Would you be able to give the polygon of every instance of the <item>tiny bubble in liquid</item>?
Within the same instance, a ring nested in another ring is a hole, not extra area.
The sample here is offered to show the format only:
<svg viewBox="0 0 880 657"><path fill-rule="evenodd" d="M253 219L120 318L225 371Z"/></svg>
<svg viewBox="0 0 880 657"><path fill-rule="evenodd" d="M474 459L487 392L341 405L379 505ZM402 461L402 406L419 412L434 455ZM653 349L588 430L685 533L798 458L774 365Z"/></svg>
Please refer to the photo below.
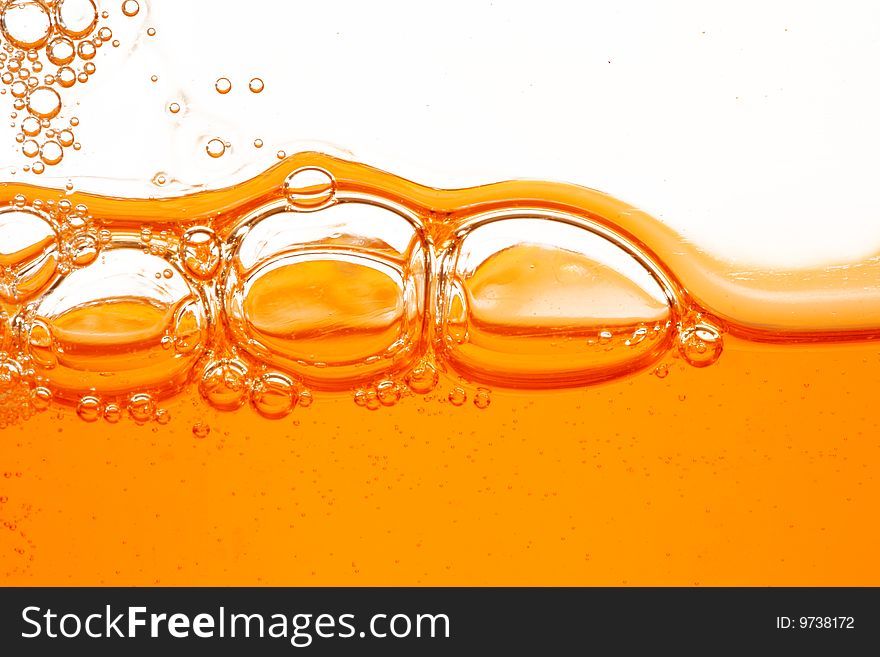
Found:
<svg viewBox="0 0 880 657"><path fill-rule="evenodd" d="M223 95L227 94L232 89L232 85L229 79L224 77L218 78L215 83L215 88L217 92Z"/></svg>
<svg viewBox="0 0 880 657"><path fill-rule="evenodd" d="M262 79L258 78L252 78L249 83L249 87L250 91L256 94L261 93L264 88L264 83Z"/></svg>
<svg viewBox="0 0 880 657"><path fill-rule="evenodd" d="M491 403L490 391L486 388L478 388L473 400L474 405L478 408L482 410L488 408Z"/></svg>
<svg viewBox="0 0 880 657"><path fill-rule="evenodd" d="M455 406L462 406L466 402L467 398L467 393L463 388L459 387L455 387L452 391L450 391L448 396L449 402Z"/></svg>
<svg viewBox="0 0 880 657"><path fill-rule="evenodd" d="M192 432L194 436L198 439L202 439L206 438L209 434L211 430L209 425L205 423L201 422L196 422L192 427Z"/></svg>
<svg viewBox="0 0 880 657"><path fill-rule="evenodd" d="M128 17L133 17L137 15L140 8L139 3L135 0L125 0L122 4L121 10L124 15Z"/></svg>
<svg viewBox="0 0 880 657"><path fill-rule="evenodd" d="M206 146L206 151L211 158L218 158L223 156L226 150L226 145L222 140L215 138L209 141Z"/></svg>

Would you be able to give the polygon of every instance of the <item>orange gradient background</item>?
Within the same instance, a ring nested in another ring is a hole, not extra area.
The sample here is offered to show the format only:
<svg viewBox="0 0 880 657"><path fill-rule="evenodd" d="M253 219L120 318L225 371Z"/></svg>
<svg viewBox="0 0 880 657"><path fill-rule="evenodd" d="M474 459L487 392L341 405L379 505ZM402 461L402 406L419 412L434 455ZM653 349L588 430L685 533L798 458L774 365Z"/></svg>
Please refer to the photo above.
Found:
<svg viewBox="0 0 880 657"><path fill-rule="evenodd" d="M646 374L584 390L533 394L494 393L486 410L440 402L454 382L443 378L435 397L407 397L397 406L372 412L356 406L349 397L323 398L279 421L264 420L249 408L226 414L211 410L192 393L163 403L173 416L169 426L79 422L71 411L54 409L2 431L0 565L6 585L878 585L880 537L874 520L880 497L876 468L880 455L876 391L880 385L880 356L876 344L778 347L728 339L721 359L712 367L696 370L673 358L666 379ZM212 427L206 439L195 438L190 427L201 420Z"/></svg>

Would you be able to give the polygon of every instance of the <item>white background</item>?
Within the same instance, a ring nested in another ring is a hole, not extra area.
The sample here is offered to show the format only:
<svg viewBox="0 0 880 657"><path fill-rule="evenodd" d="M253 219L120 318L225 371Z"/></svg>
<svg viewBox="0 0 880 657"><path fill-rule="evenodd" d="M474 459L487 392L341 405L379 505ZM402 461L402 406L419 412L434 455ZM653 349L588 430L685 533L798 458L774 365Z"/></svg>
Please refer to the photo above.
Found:
<svg viewBox="0 0 880 657"><path fill-rule="evenodd" d="M880 3L780 1L672 2L376 2L249 0L141 0L142 11L134 20L121 16L121 0L105 0L99 7L112 13L108 23L123 46L99 50L97 75L65 96L65 113L79 116L80 153L69 152L51 174L96 189L122 189L138 195L175 193L200 184L214 187L244 178L275 161L275 151L320 147L431 185L460 186L516 177L568 181L606 191L655 215L704 247L742 263L784 267L815 263L840 264L880 253L880 201L878 197L880 138ZM214 136L229 141L233 148L217 161L207 157L203 145ZM0 134L11 166L23 164L11 129ZM222 97L212 87L220 75L231 79L234 91ZM246 89L253 75L265 80L266 90L257 96ZM148 182L161 170L174 181L163 190ZM165 109L174 100L186 107L177 117ZM260 151L252 146L258 136L266 143Z"/></svg>

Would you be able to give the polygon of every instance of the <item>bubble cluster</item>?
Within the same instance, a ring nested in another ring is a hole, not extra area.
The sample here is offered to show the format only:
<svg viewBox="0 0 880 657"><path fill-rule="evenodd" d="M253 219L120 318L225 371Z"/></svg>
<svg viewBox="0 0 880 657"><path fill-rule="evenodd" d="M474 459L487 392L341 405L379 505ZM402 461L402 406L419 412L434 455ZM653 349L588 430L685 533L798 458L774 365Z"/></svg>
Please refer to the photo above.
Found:
<svg viewBox="0 0 880 657"><path fill-rule="evenodd" d="M8 87L12 98L19 130L16 139L25 158L34 161L23 169L39 174L62 161L65 149L78 146L73 129L77 124L73 118L65 122L63 114L64 92L78 84L86 84L99 68L93 61L100 47L113 36L109 27L99 25L100 17L94 0L10 0L0 5L0 33L4 47L0 55L0 83Z"/></svg>
<svg viewBox="0 0 880 657"><path fill-rule="evenodd" d="M596 267L604 249L623 249L568 222L559 222L558 245L532 243L554 237L550 220L502 216L460 233L442 251L416 211L356 186L350 177L333 178L332 163L303 154L281 174L277 165L263 196L236 211L192 213L176 221L163 218L119 221L120 215L108 209L119 199L97 199L98 218L63 189L33 191L26 185L0 209L0 418L4 424L59 404L72 409L84 422L135 425L171 423L164 400L190 386L210 408L279 420L313 405L312 391L351 394L356 405L377 412L419 396L455 407L489 409L495 388L551 388L583 386L642 371L666 378L668 352L699 368L715 363L722 351L722 324L692 304L673 305L654 278L634 267L616 275ZM38 149L49 161L58 156L69 136L53 133L45 143L24 138L21 148ZM20 127L30 137L43 134L42 119L30 112ZM153 183L163 187L171 177L159 171ZM590 300L582 307L567 303L574 298ZM209 207L194 199L192 208Z"/></svg>

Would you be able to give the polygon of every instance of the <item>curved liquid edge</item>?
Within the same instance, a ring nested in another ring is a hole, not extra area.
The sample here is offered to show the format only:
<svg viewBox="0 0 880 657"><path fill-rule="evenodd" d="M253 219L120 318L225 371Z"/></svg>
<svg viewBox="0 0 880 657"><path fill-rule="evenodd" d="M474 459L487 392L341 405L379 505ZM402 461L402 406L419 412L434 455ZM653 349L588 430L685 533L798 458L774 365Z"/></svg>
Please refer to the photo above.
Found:
<svg viewBox="0 0 880 657"><path fill-rule="evenodd" d="M249 181L222 189L169 198L133 199L100 196L78 191L68 194L58 190L14 182L0 183L0 204L8 205L17 194L36 199L60 194L74 204L85 203L94 216L108 218L118 226L212 222L218 234L236 222L240 216L273 199L289 174L304 167L318 167L330 173L339 192L361 193L381 197L405 207L422 218L426 230L436 244L442 245L465 218L498 209L531 208L538 210L561 211L604 226L622 236L651 258L692 304L722 321L726 331L747 339L774 342L799 341L842 341L880 338L880 254L856 263L846 263L833 267L748 271L703 251L648 214L602 192L570 184L535 181L509 181L462 189L446 190L424 186L369 166L316 152L294 154Z"/></svg>

